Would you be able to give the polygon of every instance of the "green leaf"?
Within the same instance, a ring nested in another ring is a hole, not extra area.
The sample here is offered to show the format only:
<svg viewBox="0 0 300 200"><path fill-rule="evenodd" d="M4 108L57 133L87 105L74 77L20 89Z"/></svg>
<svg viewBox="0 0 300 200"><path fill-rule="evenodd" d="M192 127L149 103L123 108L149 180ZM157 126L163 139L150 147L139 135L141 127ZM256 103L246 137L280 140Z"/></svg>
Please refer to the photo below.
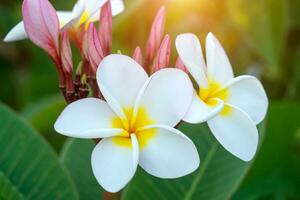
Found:
<svg viewBox="0 0 300 200"><path fill-rule="evenodd" d="M190 137L197 147L201 160L200 167L192 174L182 178L171 180L165 180L153 177L140 169L133 180L125 190L122 197L123 200L132 200L137 199L141 200L146 199L168 199L177 200L199 199L212 200L228 199L232 196L240 184L247 172L251 164L242 161L236 158L226 151L221 146L212 135L206 125L190 125L184 124L179 128ZM263 133L261 128L261 134Z"/></svg>
<svg viewBox="0 0 300 200"><path fill-rule="evenodd" d="M61 96L62 95L56 95L48 97L47 97L31 104L21 111L22 114L39 132L43 134L43 135L52 146L59 152L62 146L65 141L65 137L55 132L54 128L54 124L57 118L64 108L65 108L66 104L64 100Z"/></svg>
<svg viewBox="0 0 300 200"><path fill-rule="evenodd" d="M250 3L248 1L240 0L228 0L228 6L229 12L237 29L241 32L243 37L249 46L252 47L253 51L259 55L265 62L270 72L274 75L278 75L280 65L282 58L283 49L285 45L285 38L287 33L288 25L288 2L285 0L255 0Z"/></svg>
<svg viewBox="0 0 300 200"><path fill-rule="evenodd" d="M23 195L19 193L13 184L7 178L0 170L0 199L3 200L1 199L8 200L6 199L13 200L21 200L25 199Z"/></svg>
<svg viewBox="0 0 300 200"><path fill-rule="evenodd" d="M49 130L49 123L52 128L54 126L53 125L58 116L64 108L66 104L64 100L61 96L62 95L55 95L49 97L43 98L43 99L29 105L29 106L22 110L22 115L27 119L40 131Z"/></svg>
<svg viewBox="0 0 300 200"><path fill-rule="evenodd" d="M252 199L263 196L270 195L276 196L279 193L285 197L293 197L293 199L300 199L300 176L299 172L300 166L300 159L299 140L297 132L300 127L300 104L295 102L275 102L270 105L267 121L266 134L260 153L259 153L255 162L244 182L235 196L235 199L246 199L244 198Z"/></svg>
<svg viewBox="0 0 300 200"><path fill-rule="evenodd" d="M66 170L60 163L51 147L42 139L38 133L34 130L22 119L5 106L0 103L0 145L1 149L0 158L0 171L6 178L0 177L0 182L6 182L6 186L8 183L27 199L34 200L55 200L69 200L78 199L75 187ZM12 190L11 186L9 189Z"/></svg>
<svg viewBox="0 0 300 200"><path fill-rule="evenodd" d="M91 161L90 157L93 149L95 147L95 143L91 140L69 139L65 144L63 149L61 153L61 159L62 163L66 166L70 173L76 185L81 199L96 200L102 199L103 194L103 190L94 177L92 172L91 165Z"/></svg>

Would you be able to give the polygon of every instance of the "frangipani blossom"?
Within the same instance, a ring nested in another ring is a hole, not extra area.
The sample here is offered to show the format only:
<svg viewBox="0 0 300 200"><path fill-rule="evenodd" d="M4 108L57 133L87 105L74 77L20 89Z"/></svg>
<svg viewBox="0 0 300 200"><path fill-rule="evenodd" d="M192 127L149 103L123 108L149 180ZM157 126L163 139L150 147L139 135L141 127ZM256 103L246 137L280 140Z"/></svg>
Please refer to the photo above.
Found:
<svg viewBox="0 0 300 200"><path fill-rule="evenodd" d="M207 121L210 128L213 134L226 150L244 161L248 161L252 159L257 149L259 135L256 126L259 123L263 120L266 114L268 106L268 100L264 89L259 80L252 76L247 75L234 77L231 65L225 52L221 45L212 33L209 33L206 39L206 65L202 55L200 42L196 36L192 34L185 34L179 35L176 39L176 47L181 59L194 79L198 86L198 91L195 91L192 103L188 112L183 121L191 123L201 123Z"/></svg>
<svg viewBox="0 0 300 200"><path fill-rule="evenodd" d="M59 21L59 25L61 29L75 29L79 27L83 24L90 22L98 21L99 19L101 8L108 0L78 0L74 7L72 11L57 11L56 13L58 17ZM24 27L24 22L22 21L11 29L10 31L6 36L4 40L5 42L9 42L22 40L28 38L27 34ZM123 0L111 0L112 12L114 16L120 13L124 10L124 5ZM33 0L31 1L37 1ZM45 0L43 1L49 1Z"/></svg>
<svg viewBox="0 0 300 200"><path fill-rule="evenodd" d="M163 178L176 178L189 174L199 167L200 160L196 148L190 139L174 127L180 122L186 113L192 100L193 92L192 84L187 74L178 69L164 69L160 70L149 77L142 67L132 59L123 55L109 55L103 59L97 71L97 79L99 87L106 101L95 98L88 98L77 101L67 106L55 123L55 130L64 135L79 138L103 138L96 146L92 153L91 159L93 172L100 185L109 192L116 192L120 190L132 179L139 164L145 171L155 176Z"/></svg>

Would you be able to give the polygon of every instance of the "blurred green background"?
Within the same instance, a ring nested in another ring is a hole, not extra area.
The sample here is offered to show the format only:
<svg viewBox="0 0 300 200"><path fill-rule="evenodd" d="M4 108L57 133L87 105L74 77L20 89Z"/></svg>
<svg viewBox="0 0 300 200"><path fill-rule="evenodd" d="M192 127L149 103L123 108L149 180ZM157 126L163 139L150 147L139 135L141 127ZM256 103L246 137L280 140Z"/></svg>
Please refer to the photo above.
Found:
<svg viewBox="0 0 300 200"><path fill-rule="evenodd" d="M177 34L185 32L193 32L199 36L203 46L206 34L211 31L217 36L225 48L233 66L235 74L251 74L260 78L264 85L270 100L270 108L267 118L262 126L266 133L261 136L262 146L253 163L248 164L244 171L238 177L232 179L237 180L230 192L225 188L224 193L219 193L217 197L196 195L184 196L184 189L176 198L163 192L155 199L201 199L229 199L300 199L300 31L300 0L295 0L159 0L126 0L126 9L124 13L114 18L113 48L115 52L120 49L122 53L131 55L137 45L144 47L148 36L153 18L161 5L165 5L167 10L166 32L172 36L172 64L177 56L174 46L174 40ZM87 156L92 144L88 142L80 145L80 140L68 140L65 144L65 138L54 133L53 124L56 118L65 105L59 93L57 75L54 67L45 53L29 41L10 43L1 42L5 35L21 18L21 0L0 1L0 100L25 118L48 142L56 151L66 168L76 164L76 159L80 160L84 157L71 159L69 155L64 157L70 147L78 145L77 151L86 147ZM71 9L75 1L65 1L53 0L52 2L56 9ZM137 194L132 196L129 186L122 198L126 199L154 199L155 193L153 197L143 198ZM228 183L226 178L211 176L204 180L218 179L218 184L214 187L223 187ZM156 182L140 172L132 184L140 184L142 188L149 187L143 181L139 182L138 177L144 177L148 180ZM182 129L193 130L207 132L205 125L200 127L187 127L183 125ZM80 199L92 199L92 197L85 198L86 193L79 191ZM214 164L214 171L225 166ZM94 180L87 180L86 184L96 184ZM70 169L70 174L78 172L79 169ZM209 189L208 194L220 191ZM85 159L86 165L89 169L89 159ZM224 171L230 171L236 169L228 167ZM164 185L160 186L157 190L164 190ZM5 147L0 145L0 154ZM237 158L230 157L235 163ZM100 195L95 188L95 195ZM73 180L77 185L79 180ZM203 182L199 188L207 183Z"/></svg>

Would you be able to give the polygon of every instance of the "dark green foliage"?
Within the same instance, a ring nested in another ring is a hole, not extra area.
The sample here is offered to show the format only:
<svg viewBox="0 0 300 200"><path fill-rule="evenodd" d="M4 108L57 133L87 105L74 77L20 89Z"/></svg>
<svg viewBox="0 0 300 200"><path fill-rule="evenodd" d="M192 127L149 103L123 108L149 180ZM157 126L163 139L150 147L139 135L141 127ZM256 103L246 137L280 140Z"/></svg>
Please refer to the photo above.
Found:
<svg viewBox="0 0 300 200"><path fill-rule="evenodd" d="M4 199L13 199L17 198L22 199L21 197L32 200L37 199L49 200L70 199L70 200L77 199L77 194L73 184L68 174L63 166L59 162L54 152L48 144L43 140L39 134L35 131L22 119L18 117L14 113L4 106L0 104L0 145L1 149L0 160L0 176L1 190L0 194L9 196L3 196Z"/></svg>

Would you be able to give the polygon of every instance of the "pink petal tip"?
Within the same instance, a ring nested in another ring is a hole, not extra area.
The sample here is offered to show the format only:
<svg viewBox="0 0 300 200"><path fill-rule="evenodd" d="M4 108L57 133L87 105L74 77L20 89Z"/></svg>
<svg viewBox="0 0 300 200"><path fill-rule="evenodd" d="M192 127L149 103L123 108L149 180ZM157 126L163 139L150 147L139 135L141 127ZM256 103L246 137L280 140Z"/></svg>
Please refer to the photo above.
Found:
<svg viewBox="0 0 300 200"><path fill-rule="evenodd" d="M166 35L163 40L157 53L157 54L153 67L153 72L155 72L166 67L168 67L170 60L171 47L171 43L170 36L168 35Z"/></svg>
<svg viewBox="0 0 300 200"><path fill-rule="evenodd" d="M43 49L54 59L58 59L59 45L59 32L60 30L58 17L55 10L48 0L24 0L22 7L22 12L24 23L25 30L28 36L35 44Z"/></svg>
<svg viewBox="0 0 300 200"><path fill-rule="evenodd" d="M163 5L158 12L153 22L149 36L146 47L146 63L149 64L152 62L156 52L158 49L163 36L164 31L165 27L165 19L166 21L165 12L165 8Z"/></svg>
<svg viewBox="0 0 300 200"><path fill-rule="evenodd" d="M107 1L103 6L101 9L100 21L99 32L99 36L100 42L104 55L108 55L110 53L112 44L112 12L111 5L110 1Z"/></svg>
<svg viewBox="0 0 300 200"><path fill-rule="evenodd" d="M139 46L137 47L136 48L134 52L132 57L135 61L141 65L142 65L142 52L140 47Z"/></svg>

